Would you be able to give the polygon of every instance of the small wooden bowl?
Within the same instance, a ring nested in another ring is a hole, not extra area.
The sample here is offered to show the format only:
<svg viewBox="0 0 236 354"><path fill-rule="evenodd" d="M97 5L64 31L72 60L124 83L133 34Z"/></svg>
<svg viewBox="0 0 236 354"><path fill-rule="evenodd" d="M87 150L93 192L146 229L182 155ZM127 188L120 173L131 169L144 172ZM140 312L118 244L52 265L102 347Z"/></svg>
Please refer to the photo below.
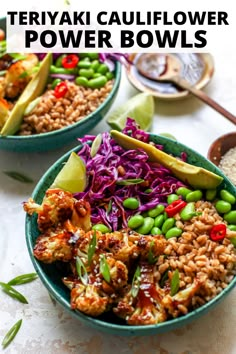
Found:
<svg viewBox="0 0 236 354"><path fill-rule="evenodd" d="M217 166L219 166L220 161L222 157L227 151L236 146L236 132L232 132L221 136L212 143L208 151L208 156L207 154L208 159L212 162Z"/></svg>

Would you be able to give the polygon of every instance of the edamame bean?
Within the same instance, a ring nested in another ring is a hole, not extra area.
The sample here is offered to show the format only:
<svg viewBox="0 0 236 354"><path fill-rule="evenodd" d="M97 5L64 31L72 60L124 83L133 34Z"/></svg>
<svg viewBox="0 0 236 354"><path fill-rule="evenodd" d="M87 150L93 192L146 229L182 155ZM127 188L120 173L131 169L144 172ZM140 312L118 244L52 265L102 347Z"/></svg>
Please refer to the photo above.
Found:
<svg viewBox="0 0 236 354"><path fill-rule="evenodd" d="M176 194L171 194L169 195L168 195L167 199L167 203L170 204L175 201L179 199L179 196Z"/></svg>
<svg viewBox="0 0 236 354"><path fill-rule="evenodd" d="M56 60L55 65L57 67L62 67L62 61L65 56L66 58L66 54L62 54L64 55L60 55Z"/></svg>
<svg viewBox="0 0 236 354"><path fill-rule="evenodd" d="M51 85L51 88L54 89L55 89L55 88L62 80L58 78L56 79L54 79Z"/></svg>
<svg viewBox="0 0 236 354"><path fill-rule="evenodd" d="M145 235L149 234L154 225L154 219L150 217L146 217L145 219L144 217L144 221L143 225L142 225L138 228L135 230L139 233Z"/></svg>
<svg viewBox="0 0 236 354"><path fill-rule="evenodd" d="M93 76L93 78L96 78L102 76L102 74L98 73L95 72Z"/></svg>
<svg viewBox="0 0 236 354"><path fill-rule="evenodd" d="M128 227L132 229L135 229L141 226L142 224L143 226L144 221L144 217L141 215L135 215L131 217L128 221Z"/></svg>
<svg viewBox="0 0 236 354"><path fill-rule="evenodd" d="M215 189L209 189L207 190L206 191L206 200L209 201L213 201L215 199L217 192L217 190Z"/></svg>
<svg viewBox="0 0 236 354"><path fill-rule="evenodd" d="M78 68L82 69L81 68L85 69L89 69L91 67L93 70L91 63L89 61L81 60L80 62L79 60L78 66L77 64Z"/></svg>
<svg viewBox="0 0 236 354"><path fill-rule="evenodd" d="M156 207L149 210L148 209L148 214L147 212L148 216L149 216L154 218L159 215L163 212L165 208L164 205L160 204L159 203Z"/></svg>
<svg viewBox="0 0 236 354"><path fill-rule="evenodd" d="M79 71L79 75L83 77L86 77L88 79L92 77L93 77L94 73L94 70L90 68L91 69L80 69Z"/></svg>
<svg viewBox="0 0 236 354"><path fill-rule="evenodd" d="M53 65L51 65L50 68L50 73L55 74L71 74L76 75L78 70L76 69L78 68L70 68L66 69L61 67L57 67Z"/></svg>
<svg viewBox="0 0 236 354"><path fill-rule="evenodd" d="M96 72L100 64L98 60L94 60L91 64L91 68Z"/></svg>
<svg viewBox="0 0 236 354"><path fill-rule="evenodd" d="M90 62L90 58L87 56L86 56L82 58L84 59L82 60ZM87 53L86 52L86 54L87 54Z"/></svg>
<svg viewBox="0 0 236 354"><path fill-rule="evenodd" d="M145 191L143 192L148 194L152 192L152 189L149 188L145 190Z"/></svg>
<svg viewBox="0 0 236 354"><path fill-rule="evenodd" d="M231 204L229 202L222 200L218 200L215 205L215 207L218 212L218 213L223 214L228 213L231 209Z"/></svg>
<svg viewBox="0 0 236 354"><path fill-rule="evenodd" d="M166 207L162 204L158 204L155 209L158 211L158 215L159 215L164 212L165 208Z"/></svg>
<svg viewBox="0 0 236 354"><path fill-rule="evenodd" d="M97 224L93 226L92 229L93 230L100 231L102 233L107 233L111 231L106 225L102 224Z"/></svg>
<svg viewBox="0 0 236 354"><path fill-rule="evenodd" d="M192 203L188 203L180 212L180 216L183 221L187 221L191 219L194 215L195 217L195 206L194 202L190 202Z"/></svg>
<svg viewBox="0 0 236 354"><path fill-rule="evenodd" d="M87 53L88 57L92 60L98 59L99 57L98 53Z"/></svg>
<svg viewBox="0 0 236 354"><path fill-rule="evenodd" d="M176 190L176 194L179 195L180 195L184 198L186 198L187 194L188 194L193 191L185 187L180 187Z"/></svg>
<svg viewBox="0 0 236 354"><path fill-rule="evenodd" d="M162 229L161 229L164 235L165 234L167 233L169 229L173 228L173 227L175 224L176 220L173 218L167 218L169 219L165 220L162 226Z"/></svg>
<svg viewBox="0 0 236 354"><path fill-rule="evenodd" d="M182 232L183 232L182 229L181 229L177 227L172 227L174 228L169 229L165 235L166 238L168 239L173 237L177 237L181 236Z"/></svg>
<svg viewBox="0 0 236 354"><path fill-rule="evenodd" d="M107 82L107 78L106 77L102 75L102 76L96 78L90 79L88 85L89 87L94 89L96 88L100 88L104 86Z"/></svg>
<svg viewBox="0 0 236 354"><path fill-rule="evenodd" d="M123 206L126 208L130 209L134 210L132 209L137 209L139 206L139 201L135 198L131 197L126 199L123 201Z"/></svg>
<svg viewBox="0 0 236 354"><path fill-rule="evenodd" d="M154 221L154 226L160 228L161 228L164 222L164 215L162 214L158 216L157 216Z"/></svg>
<svg viewBox="0 0 236 354"><path fill-rule="evenodd" d="M97 67L97 72L103 74L103 75L107 73L109 70L108 66L105 64L100 64L98 68Z"/></svg>
<svg viewBox="0 0 236 354"><path fill-rule="evenodd" d="M233 225L231 224L227 226L228 229L232 231L236 231L236 225Z"/></svg>
<svg viewBox="0 0 236 354"><path fill-rule="evenodd" d="M222 189L220 192L220 196L222 199L223 200L231 204L234 204L236 201L236 200L235 196L226 190Z"/></svg>
<svg viewBox="0 0 236 354"><path fill-rule="evenodd" d="M230 224L236 224L236 210L232 210L230 211L223 216L224 220L228 222Z"/></svg>
<svg viewBox="0 0 236 354"><path fill-rule="evenodd" d="M86 57L92 60L97 59L98 59L99 55L98 57L98 53L81 53L80 52L79 57L85 59Z"/></svg>
<svg viewBox="0 0 236 354"><path fill-rule="evenodd" d="M161 235L162 234L162 230L161 232L160 228L154 226L151 230L151 235Z"/></svg>
<svg viewBox="0 0 236 354"><path fill-rule="evenodd" d="M186 201L189 202L194 202L198 201L202 199L202 196L203 194L201 190L197 190L193 191L187 194L186 197Z"/></svg>
<svg viewBox="0 0 236 354"><path fill-rule="evenodd" d="M108 80L112 80L114 78L114 74L112 72L108 72L107 71L106 76Z"/></svg>
<svg viewBox="0 0 236 354"><path fill-rule="evenodd" d="M88 87L88 79L84 77L78 77L75 79L75 83L78 85L80 85L84 87Z"/></svg>

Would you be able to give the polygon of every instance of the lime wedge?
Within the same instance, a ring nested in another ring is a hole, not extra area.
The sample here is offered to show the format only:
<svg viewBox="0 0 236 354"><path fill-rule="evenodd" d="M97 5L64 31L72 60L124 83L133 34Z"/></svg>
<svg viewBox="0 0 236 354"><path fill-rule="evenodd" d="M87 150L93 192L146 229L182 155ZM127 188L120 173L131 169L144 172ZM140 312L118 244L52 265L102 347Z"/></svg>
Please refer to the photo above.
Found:
<svg viewBox="0 0 236 354"><path fill-rule="evenodd" d="M84 190L86 186L86 167L82 159L74 152L72 152L68 160L63 167L56 177L51 187L52 188L59 188L72 193L80 192L84 191Z"/></svg>
<svg viewBox="0 0 236 354"><path fill-rule="evenodd" d="M154 111L154 100L152 95L145 93L141 93L134 96L121 106L116 109L109 114L106 120L109 125L114 129L118 130L122 130L125 126L127 117L133 118L139 125L141 129L146 131L150 129L153 121Z"/></svg>

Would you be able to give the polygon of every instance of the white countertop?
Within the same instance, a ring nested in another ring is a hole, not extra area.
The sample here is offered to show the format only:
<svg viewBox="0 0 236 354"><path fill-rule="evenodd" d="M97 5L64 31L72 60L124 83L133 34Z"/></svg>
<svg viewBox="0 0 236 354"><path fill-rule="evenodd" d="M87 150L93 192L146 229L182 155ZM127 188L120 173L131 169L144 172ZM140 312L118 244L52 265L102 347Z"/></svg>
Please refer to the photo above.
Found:
<svg viewBox="0 0 236 354"><path fill-rule="evenodd" d="M208 314L189 325L169 333L147 337L131 338L118 337L110 335L88 328L73 318L58 305L53 304L41 282L38 278L35 282L20 286L20 290L27 298L30 304L24 305L14 300L0 290L0 342L7 331L18 319L23 318L22 327L14 340L4 353L32 353L59 354L64 353L101 354L105 353L136 354L229 354L236 353L235 331L236 325L236 290L232 291L230 295L224 301ZM77 143L57 151L31 154L23 153L0 152L0 281L7 281L17 275L34 271L26 247L24 229L25 214L22 209L22 202L29 198L34 187L42 175L54 161ZM180 101L170 102L156 100L155 118L152 131L157 133L164 132L172 133L179 141L193 148L206 156L208 148L212 141L222 134L235 130L235 126L209 107L191 97ZM227 109L236 115L236 73L235 56L227 56L223 54L215 56L215 73L212 80L205 91ZM118 96L113 108L121 104L137 92L128 82L124 73ZM23 184L6 176L2 171L18 171L26 174L34 179L34 184ZM91 132L96 134L107 129L107 124L103 121Z"/></svg>

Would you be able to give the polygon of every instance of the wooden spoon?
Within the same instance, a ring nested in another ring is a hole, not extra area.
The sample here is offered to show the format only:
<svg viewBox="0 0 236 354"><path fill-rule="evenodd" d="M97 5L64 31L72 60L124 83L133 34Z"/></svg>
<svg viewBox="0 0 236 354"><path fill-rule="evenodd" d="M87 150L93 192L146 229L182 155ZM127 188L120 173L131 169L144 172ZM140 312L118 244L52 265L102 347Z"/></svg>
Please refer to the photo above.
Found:
<svg viewBox="0 0 236 354"><path fill-rule="evenodd" d="M210 106L229 120L236 125L236 117L212 99L204 92L195 88L186 80L181 76L181 65L178 59L174 55L168 54L148 53L140 55L136 63L137 69L141 75L155 81L170 82L174 83L175 85L188 91ZM157 75L158 70L155 67L155 63L158 63L159 60L160 66L159 75Z"/></svg>
<svg viewBox="0 0 236 354"><path fill-rule="evenodd" d="M149 161L156 162L160 163L167 168L178 178L185 183L190 185L195 188L206 189L214 189L222 182L223 178L203 168L191 165L180 160L158 149L152 145L133 138L115 130L111 130L110 134L117 142L121 146L126 149L141 149L146 152L149 157Z"/></svg>

